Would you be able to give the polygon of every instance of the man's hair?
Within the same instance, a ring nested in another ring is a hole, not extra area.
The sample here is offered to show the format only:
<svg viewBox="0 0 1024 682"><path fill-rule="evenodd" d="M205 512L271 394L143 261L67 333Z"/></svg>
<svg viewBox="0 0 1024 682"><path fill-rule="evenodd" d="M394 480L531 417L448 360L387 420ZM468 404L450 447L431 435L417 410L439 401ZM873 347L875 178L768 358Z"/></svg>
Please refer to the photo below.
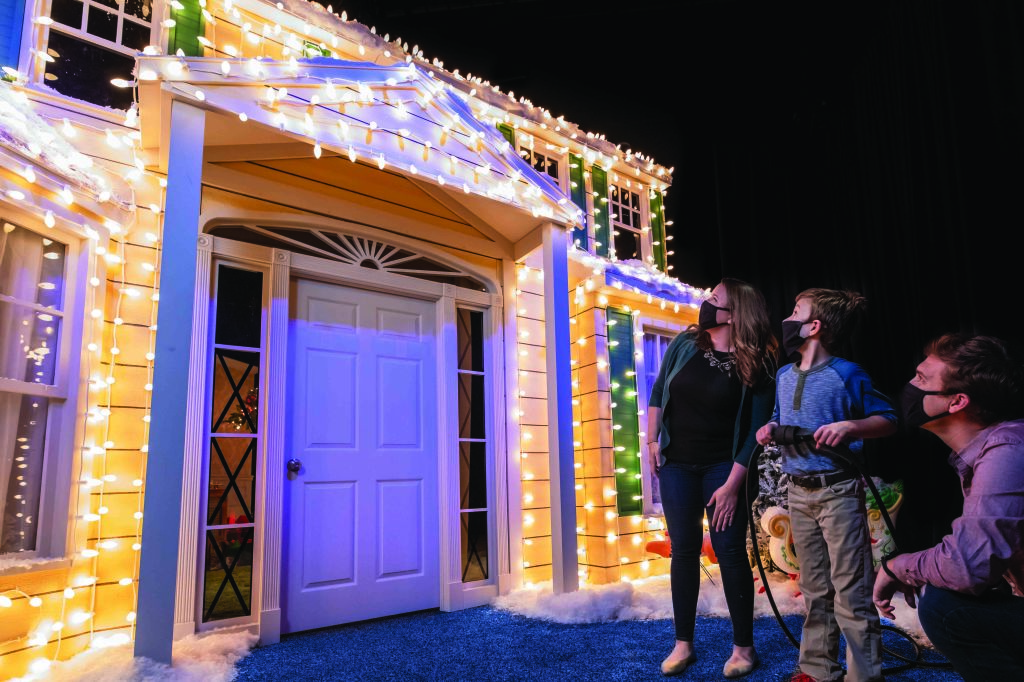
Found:
<svg viewBox="0 0 1024 682"><path fill-rule="evenodd" d="M929 342L924 349L925 355L934 356L943 362L946 368L942 378L943 388L951 393L964 393L971 399L965 413L976 421L986 426L1003 421L1021 417L1024 412L1024 369L1019 360L1012 356L1005 342L992 336L956 334L945 334Z"/></svg>
<svg viewBox="0 0 1024 682"><path fill-rule="evenodd" d="M849 340L860 315L866 308L866 298L856 291L816 288L808 288L796 296L797 301L803 298L809 299L811 303L810 317L808 321L819 320L821 324L820 340L823 347L832 354Z"/></svg>

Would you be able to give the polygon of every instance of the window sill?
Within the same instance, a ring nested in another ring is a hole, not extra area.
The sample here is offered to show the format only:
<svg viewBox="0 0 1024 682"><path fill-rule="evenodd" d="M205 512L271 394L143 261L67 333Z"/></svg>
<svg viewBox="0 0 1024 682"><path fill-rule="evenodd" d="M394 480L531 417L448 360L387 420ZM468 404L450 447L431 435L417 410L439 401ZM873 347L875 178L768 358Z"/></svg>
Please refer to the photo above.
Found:
<svg viewBox="0 0 1024 682"><path fill-rule="evenodd" d="M71 559L47 557L42 558L20 559L16 557L5 557L0 559L0 582L5 578L26 574L57 570L69 569L71 565Z"/></svg>

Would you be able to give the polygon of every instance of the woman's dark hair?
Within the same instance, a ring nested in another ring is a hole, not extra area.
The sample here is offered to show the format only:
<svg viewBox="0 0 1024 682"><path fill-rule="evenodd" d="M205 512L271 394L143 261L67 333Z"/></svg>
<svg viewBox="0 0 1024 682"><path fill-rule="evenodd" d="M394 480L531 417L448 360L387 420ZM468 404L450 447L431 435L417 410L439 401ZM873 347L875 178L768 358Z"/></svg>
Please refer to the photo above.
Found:
<svg viewBox="0 0 1024 682"><path fill-rule="evenodd" d="M722 278L721 283L725 288L732 314L732 340L737 371L742 382L752 387L765 377L774 377L779 343L772 332L766 301L762 293L747 282L732 278ZM694 326L698 334L697 345L704 350L710 349L712 345L708 332L698 326Z"/></svg>

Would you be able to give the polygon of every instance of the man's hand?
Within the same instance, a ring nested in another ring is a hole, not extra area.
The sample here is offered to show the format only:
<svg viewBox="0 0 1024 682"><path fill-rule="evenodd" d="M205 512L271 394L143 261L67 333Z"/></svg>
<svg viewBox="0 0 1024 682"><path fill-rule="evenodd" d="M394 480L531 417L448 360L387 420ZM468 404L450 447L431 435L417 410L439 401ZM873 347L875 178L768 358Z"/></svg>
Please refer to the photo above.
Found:
<svg viewBox="0 0 1024 682"><path fill-rule="evenodd" d="M758 429L756 436L757 442L762 445L768 445L774 438L774 434L775 430L778 426L778 424L774 422L769 422Z"/></svg>
<svg viewBox="0 0 1024 682"><path fill-rule="evenodd" d="M873 591L873 601L880 614L892 620L895 616L891 597L897 592L903 592L907 605L916 609L916 595L913 587L905 584L889 576L884 570L880 570L876 578Z"/></svg>

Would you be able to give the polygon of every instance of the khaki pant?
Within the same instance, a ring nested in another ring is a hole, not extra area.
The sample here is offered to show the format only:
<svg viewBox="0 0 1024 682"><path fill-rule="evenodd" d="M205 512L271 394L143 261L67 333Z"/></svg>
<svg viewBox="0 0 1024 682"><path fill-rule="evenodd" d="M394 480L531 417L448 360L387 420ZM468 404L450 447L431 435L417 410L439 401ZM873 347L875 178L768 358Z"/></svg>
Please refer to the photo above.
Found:
<svg viewBox="0 0 1024 682"><path fill-rule="evenodd" d="M845 680L851 682L881 681L881 626L872 598L874 575L865 503L864 484L859 478L817 489L807 489L792 483L788 486L789 508L794 543L800 567L799 585L805 601L806 617L801 636L799 664L801 671L820 681L843 680L843 668L838 659L840 631L847 641Z"/></svg>

